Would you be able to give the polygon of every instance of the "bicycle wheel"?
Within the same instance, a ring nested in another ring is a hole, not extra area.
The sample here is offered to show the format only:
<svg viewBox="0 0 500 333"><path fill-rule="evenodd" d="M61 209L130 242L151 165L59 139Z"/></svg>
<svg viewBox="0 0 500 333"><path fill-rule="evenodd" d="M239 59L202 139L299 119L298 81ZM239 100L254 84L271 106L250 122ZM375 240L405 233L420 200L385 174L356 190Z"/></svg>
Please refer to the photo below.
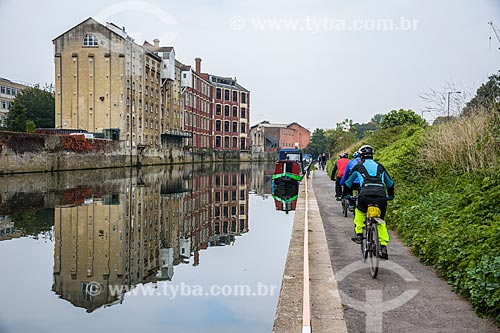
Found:
<svg viewBox="0 0 500 333"><path fill-rule="evenodd" d="M361 252L362 260L365 261L367 260L369 249L368 250L369 242L369 238L367 232L367 227L363 228L363 234L362 232L363 238L361 244Z"/></svg>
<svg viewBox="0 0 500 333"><path fill-rule="evenodd" d="M355 196L353 196L349 198L349 204L348 206L350 207L349 211L353 213L354 216L354 212L357 204L357 197Z"/></svg>
<svg viewBox="0 0 500 333"><path fill-rule="evenodd" d="M370 240L369 245L370 267L371 268L370 273L372 278L376 278L378 273L379 263L379 257L380 245L378 235L378 230L376 222L372 222L369 229L369 234Z"/></svg>

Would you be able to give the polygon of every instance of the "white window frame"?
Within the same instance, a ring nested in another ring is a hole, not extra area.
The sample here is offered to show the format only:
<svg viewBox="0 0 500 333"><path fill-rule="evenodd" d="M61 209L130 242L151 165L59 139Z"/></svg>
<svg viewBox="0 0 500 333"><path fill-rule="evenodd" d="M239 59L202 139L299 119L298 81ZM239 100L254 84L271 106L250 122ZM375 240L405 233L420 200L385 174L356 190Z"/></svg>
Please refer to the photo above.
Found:
<svg viewBox="0 0 500 333"><path fill-rule="evenodd" d="M98 46L98 42L97 37L93 34L85 34L83 40L83 46L88 47L93 47Z"/></svg>

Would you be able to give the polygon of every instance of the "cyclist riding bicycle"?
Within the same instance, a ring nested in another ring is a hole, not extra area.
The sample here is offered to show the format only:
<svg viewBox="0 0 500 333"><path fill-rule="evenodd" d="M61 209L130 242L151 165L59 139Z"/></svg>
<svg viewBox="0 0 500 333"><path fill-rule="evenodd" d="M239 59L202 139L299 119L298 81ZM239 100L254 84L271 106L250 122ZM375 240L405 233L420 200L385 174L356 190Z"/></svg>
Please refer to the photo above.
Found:
<svg viewBox="0 0 500 333"><path fill-rule="evenodd" d="M387 206L387 200L392 200L394 197L394 181L392 180L382 164L378 163L373 160L373 148L369 145L364 145L359 150L361 157L361 162L354 166L351 174L346 181L343 194L347 196L350 192L355 180L358 179L360 183L360 189L358 195L358 200L355 212L354 220L356 236L351 238L356 243L361 244L363 237L362 235L365 224L366 213L369 205L377 205L381 211L381 219L384 219ZM378 224L379 241L381 246L380 255L381 259L388 259L387 248L390 239L385 222Z"/></svg>
<svg viewBox="0 0 500 333"><path fill-rule="evenodd" d="M344 153L340 154L339 158L340 159L335 162L330 178L333 181L335 181L335 196L337 201L340 201L342 196L342 186L340 185L340 181L343 176L348 163L349 163L348 157L348 153Z"/></svg>
<svg viewBox="0 0 500 333"><path fill-rule="evenodd" d="M353 159L349 161L347 165L343 175L340 181L340 186L343 187L345 183L345 182L350 175L354 166L358 164L361 160L359 151L355 151L353 155ZM359 180L356 178L352 187L351 186L351 191L349 192L349 196L352 196L353 192L353 190L358 190L359 188ZM348 209L352 211L354 207L351 206L351 204L356 201L350 200L349 199L350 204Z"/></svg>
<svg viewBox="0 0 500 333"><path fill-rule="evenodd" d="M354 166L358 164L361 160L359 151L355 151L353 155L353 159L351 159L348 163L344 172L344 174L341 178L340 183L341 186L344 186L346 180L347 180L351 173ZM356 178L355 183L358 184L359 184L359 182Z"/></svg>

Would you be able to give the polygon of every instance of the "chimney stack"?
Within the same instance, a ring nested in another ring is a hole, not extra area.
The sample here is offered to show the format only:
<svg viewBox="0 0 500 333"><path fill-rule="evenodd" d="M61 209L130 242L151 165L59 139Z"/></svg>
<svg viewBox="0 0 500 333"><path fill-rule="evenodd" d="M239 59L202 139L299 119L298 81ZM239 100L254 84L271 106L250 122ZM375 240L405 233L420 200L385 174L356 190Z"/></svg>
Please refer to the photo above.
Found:
<svg viewBox="0 0 500 333"><path fill-rule="evenodd" d="M157 38L156 37L153 41L155 47L158 48L159 48L160 42L161 41Z"/></svg>
<svg viewBox="0 0 500 333"><path fill-rule="evenodd" d="M196 65L196 71L197 73L201 73L201 63L202 59L198 57L195 59Z"/></svg>

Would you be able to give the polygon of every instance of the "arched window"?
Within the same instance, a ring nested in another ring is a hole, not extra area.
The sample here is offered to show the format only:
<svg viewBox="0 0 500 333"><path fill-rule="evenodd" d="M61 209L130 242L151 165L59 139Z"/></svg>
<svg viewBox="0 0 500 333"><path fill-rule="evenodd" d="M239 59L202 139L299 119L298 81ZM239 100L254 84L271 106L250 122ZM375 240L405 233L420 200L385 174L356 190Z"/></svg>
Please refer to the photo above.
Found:
<svg viewBox="0 0 500 333"><path fill-rule="evenodd" d="M86 34L83 39L83 46L98 46L98 42L96 36L92 34Z"/></svg>

